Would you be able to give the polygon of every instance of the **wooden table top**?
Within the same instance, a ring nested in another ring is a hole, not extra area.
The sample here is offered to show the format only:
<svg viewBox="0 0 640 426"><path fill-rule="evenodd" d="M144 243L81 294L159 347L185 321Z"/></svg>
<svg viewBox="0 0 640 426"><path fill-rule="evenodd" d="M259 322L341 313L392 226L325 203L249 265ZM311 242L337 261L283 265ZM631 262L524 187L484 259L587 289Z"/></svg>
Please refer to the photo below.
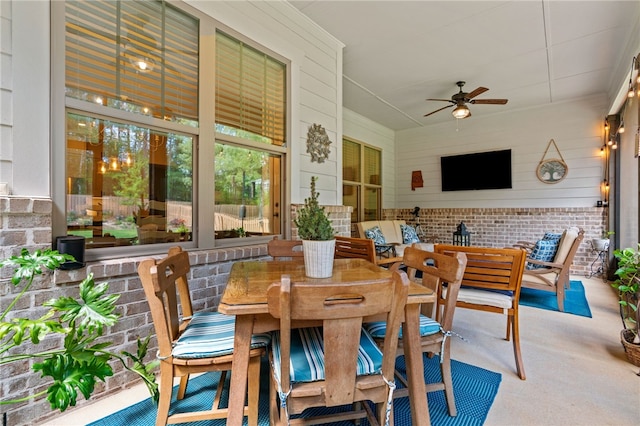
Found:
<svg viewBox="0 0 640 426"><path fill-rule="evenodd" d="M305 275L304 261L300 260L282 261L243 261L235 262L232 266L228 282L220 303L219 312L231 315L268 313L266 291L272 283L280 281L282 275L288 274L293 282L349 282L363 280L389 279L391 272L363 259L334 259L333 277L322 279L310 278ZM409 303L427 303L436 301L433 291L416 283L411 283L409 293Z"/></svg>

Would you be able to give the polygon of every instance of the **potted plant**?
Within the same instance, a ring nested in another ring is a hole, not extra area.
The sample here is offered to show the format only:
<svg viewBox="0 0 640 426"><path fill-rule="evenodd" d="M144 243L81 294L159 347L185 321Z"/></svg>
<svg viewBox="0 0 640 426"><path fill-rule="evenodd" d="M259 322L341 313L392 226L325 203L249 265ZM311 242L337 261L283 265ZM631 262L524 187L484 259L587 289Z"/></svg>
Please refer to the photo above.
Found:
<svg viewBox="0 0 640 426"><path fill-rule="evenodd" d="M316 185L317 177L313 176L311 179L311 196L305 199L304 206L299 209L294 222L298 230L298 235L303 241L303 248L305 264L305 271L306 275L312 278L327 278L332 276L335 245L335 236L333 228L324 207L320 206L318 200L319 193L316 190Z"/></svg>
<svg viewBox="0 0 640 426"><path fill-rule="evenodd" d="M636 366L640 366L640 274L639 270L640 266L640 243L637 248L630 248L618 249L614 251L614 255L618 262L618 268L614 273L618 277L611 285L618 290L620 298L621 311L623 319L624 328L621 333L621 339L629 360Z"/></svg>
<svg viewBox="0 0 640 426"><path fill-rule="evenodd" d="M594 250L599 252L606 251L610 245L610 237L615 232L607 230L603 230L599 238L595 238L591 239Z"/></svg>
<svg viewBox="0 0 640 426"><path fill-rule="evenodd" d="M101 338L104 328L116 325L119 316L114 312L119 295L107 293L108 283L96 284L91 273L79 285L79 298L61 297L44 302L43 306L50 309L38 319L16 317L11 314L18 302L31 286L36 275L41 275L44 271L59 268L65 261L74 261L73 256L48 249L43 251L37 250L32 253L23 248L21 254L0 261L0 267L16 267L10 282L15 286L23 284L22 288L0 315L0 368L7 368L13 364L18 368L30 360L34 361L32 371L53 380L47 389L24 398L11 400L3 398L0 405L19 403L46 395L52 409L63 411L76 404L78 393L89 399L98 380L104 381L106 377L114 375L110 363L121 362L124 368L141 376L156 403L159 396L153 369L158 362L145 363L144 359L151 336L137 342L138 348L135 355L127 352L115 353L108 350L110 343ZM63 337L63 347L51 348L46 344L39 346L45 337L58 334Z"/></svg>

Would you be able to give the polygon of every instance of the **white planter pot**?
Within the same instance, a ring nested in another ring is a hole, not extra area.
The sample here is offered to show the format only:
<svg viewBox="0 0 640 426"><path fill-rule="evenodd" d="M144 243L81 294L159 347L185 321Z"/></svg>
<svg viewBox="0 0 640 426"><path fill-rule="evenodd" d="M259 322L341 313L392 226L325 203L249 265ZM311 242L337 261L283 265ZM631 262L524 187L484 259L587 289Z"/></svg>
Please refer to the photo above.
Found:
<svg viewBox="0 0 640 426"><path fill-rule="evenodd" d="M332 276L333 268L333 263L335 252L335 238L334 240L322 241L303 240L303 247L305 266L305 275L311 278L328 278Z"/></svg>
<svg viewBox="0 0 640 426"><path fill-rule="evenodd" d="M609 247L610 241L609 239L592 239L592 244L595 250L598 251L605 251Z"/></svg>

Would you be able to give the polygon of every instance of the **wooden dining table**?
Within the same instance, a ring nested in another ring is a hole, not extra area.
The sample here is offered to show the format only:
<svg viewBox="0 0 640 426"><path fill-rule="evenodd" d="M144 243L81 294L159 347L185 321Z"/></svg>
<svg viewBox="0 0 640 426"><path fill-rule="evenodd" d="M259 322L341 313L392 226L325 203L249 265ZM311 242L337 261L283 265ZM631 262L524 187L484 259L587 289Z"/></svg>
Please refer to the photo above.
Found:
<svg viewBox="0 0 640 426"><path fill-rule="evenodd" d="M389 277L391 272L363 259L335 259L332 278L316 279L305 276L304 262L300 260L282 261L240 261L233 264L230 272L229 279L218 309L222 313L235 316L234 358L232 366L227 424L233 426L242 426L246 391L251 337L253 333L277 330L280 322L268 313L267 296L267 289L272 283L280 282L282 275L289 275L292 282L351 282ZM423 360L420 342L419 327L420 303L435 303L435 295L432 290L419 284L411 282L403 323L403 341L411 410L412 424L418 426L430 424L423 369Z"/></svg>

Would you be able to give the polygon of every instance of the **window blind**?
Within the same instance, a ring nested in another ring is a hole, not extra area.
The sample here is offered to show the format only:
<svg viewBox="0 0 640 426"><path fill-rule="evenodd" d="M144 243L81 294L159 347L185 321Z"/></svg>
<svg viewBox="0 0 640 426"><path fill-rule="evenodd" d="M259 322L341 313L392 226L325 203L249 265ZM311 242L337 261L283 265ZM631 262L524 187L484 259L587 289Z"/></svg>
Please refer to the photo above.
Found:
<svg viewBox="0 0 640 426"><path fill-rule="evenodd" d="M197 20L163 2L155 1L67 1L65 5L66 23L65 56L67 96L93 102L102 99L101 103L115 108L152 115L160 118L172 120L183 119L198 120L198 48L199 24Z"/></svg>
<svg viewBox="0 0 640 426"><path fill-rule="evenodd" d="M286 88L286 68L284 64L269 56L219 31L216 36L216 123L270 138L273 145L281 146L285 143Z"/></svg>

